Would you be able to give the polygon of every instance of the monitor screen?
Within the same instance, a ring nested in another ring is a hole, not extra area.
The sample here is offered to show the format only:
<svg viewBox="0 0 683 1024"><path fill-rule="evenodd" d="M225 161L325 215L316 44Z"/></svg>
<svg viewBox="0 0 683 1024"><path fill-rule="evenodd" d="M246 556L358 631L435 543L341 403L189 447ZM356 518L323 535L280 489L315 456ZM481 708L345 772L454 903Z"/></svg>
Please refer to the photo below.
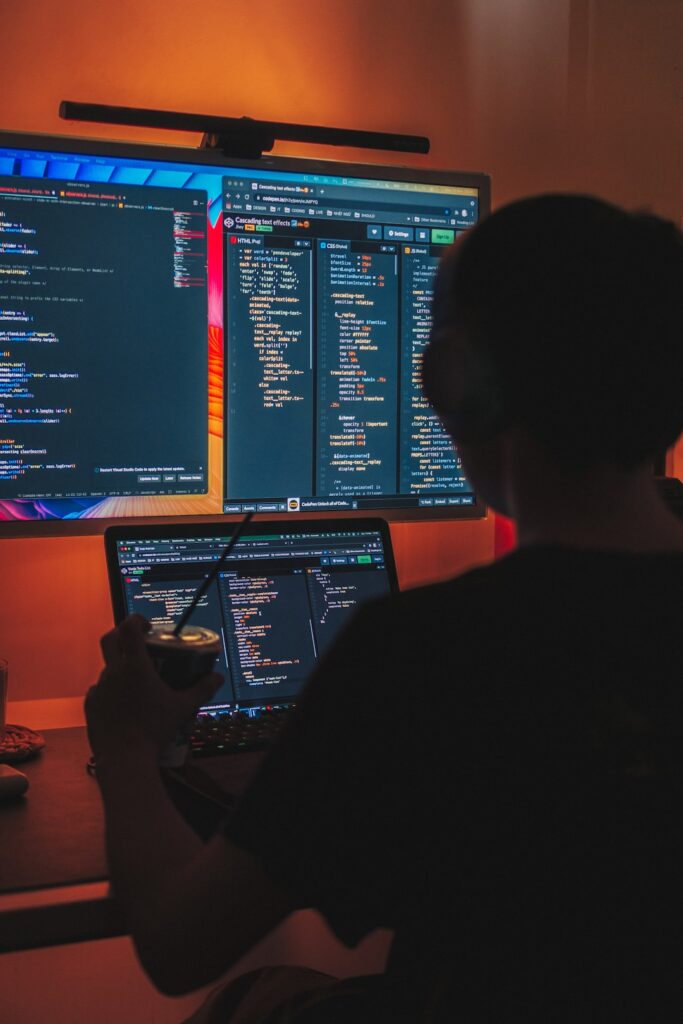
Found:
<svg viewBox="0 0 683 1024"><path fill-rule="evenodd" d="M429 333L433 275L443 249L489 210L489 180L484 174L263 157L259 160L230 160L215 151L0 133L0 519L5 523L95 524L124 517L223 517L252 511L288 517L328 513L410 519L481 515L483 510L462 471L457 453L420 392L420 358Z"/></svg>
<svg viewBox="0 0 683 1024"><path fill-rule="evenodd" d="M215 669L224 676L224 684L203 711L217 712L263 708L267 705L293 702L317 662L362 603L398 590L388 526L382 520L328 518L312 522L262 521L249 526L202 597L195 618L218 634L222 645ZM173 626L222 552L230 536L222 525L142 526L130 523L109 528L104 535L113 608L117 623L133 612L144 615L153 625Z"/></svg>

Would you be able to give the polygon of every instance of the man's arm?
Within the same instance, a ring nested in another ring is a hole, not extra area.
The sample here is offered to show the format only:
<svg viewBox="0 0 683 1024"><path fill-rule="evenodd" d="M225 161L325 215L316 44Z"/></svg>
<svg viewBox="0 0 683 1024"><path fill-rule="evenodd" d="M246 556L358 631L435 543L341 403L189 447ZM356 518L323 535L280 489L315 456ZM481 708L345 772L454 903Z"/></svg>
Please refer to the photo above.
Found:
<svg viewBox="0 0 683 1024"><path fill-rule="evenodd" d="M142 964L159 989L169 995L182 994L216 979L295 908L290 897L273 883L252 857L220 835L204 845L176 810L165 789L158 767L159 749L172 738L180 724L215 692L219 677L208 677L190 690L179 693L168 688L155 673L145 647L142 621L134 618L102 640L107 667L86 698L86 716L104 805L107 853L113 890L121 903Z"/></svg>

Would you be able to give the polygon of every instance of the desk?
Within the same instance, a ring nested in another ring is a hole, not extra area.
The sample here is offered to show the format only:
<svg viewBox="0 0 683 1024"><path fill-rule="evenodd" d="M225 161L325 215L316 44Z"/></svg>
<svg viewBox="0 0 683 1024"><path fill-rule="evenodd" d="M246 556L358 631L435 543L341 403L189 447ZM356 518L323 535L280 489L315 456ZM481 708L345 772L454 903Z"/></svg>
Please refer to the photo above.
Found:
<svg viewBox="0 0 683 1024"><path fill-rule="evenodd" d="M46 733L46 747L37 757L17 766L29 779L29 792L20 800L0 805L0 952L22 950L59 943L122 935L126 930L118 908L109 891L103 837L103 813L97 783L85 770L89 750L85 728L53 729Z"/></svg>
<svg viewBox="0 0 683 1024"><path fill-rule="evenodd" d="M59 999L81 1015L84 999L90 1010L78 1019L119 1020L178 1020L179 1011L155 991L134 965L128 948L109 943L78 947L77 959L90 965L87 984L60 948L63 944L126 936L127 928L108 884L103 838L103 814L97 782L84 768L90 752L84 727L45 730L46 745L40 756L19 766L29 778L29 791L19 803L0 805L0 952L21 954L1 959L8 964L3 984L5 993L31 986L34 980L49 978L56 961L60 979L71 978L78 995L74 995L66 979ZM392 937L388 931L375 931L352 950L342 946L315 912L306 909L292 915L229 970L225 980L266 964L296 963L342 977L383 971ZM259 755L246 754L201 760L198 764L229 792L239 792L254 771ZM27 1019L51 1019L54 1007L41 996L41 985L29 995L36 1012ZM121 1013L102 1008L102 990L107 992L114 1008L129 1007ZM187 1014L195 1008L194 996L187 996ZM126 996L121 995L123 977Z"/></svg>
<svg viewBox="0 0 683 1024"><path fill-rule="evenodd" d="M19 766L29 778L29 790L20 803L0 805L0 950L8 954L0 957L0 1020L29 1022L40 1020L119 1022L176 1022L195 1012L205 995L205 989L173 1000L158 993L139 967L117 904L108 887L103 841L103 816L97 781L84 770L89 751L84 727L43 730L47 743L41 755ZM306 910L293 914L227 971L224 982L264 965L298 964L342 977L383 971L392 937L386 932L374 932L353 949L345 949L314 911ZM230 792L236 792L254 768L251 754L198 761ZM27 708L18 718L36 721Z"/></svg>
<svg viewBox="0 0 683 1024"><path fill-rule="evenodd" d="M46 731L46 747L37 757L17 766L29 777L29 790L23 799L0 805L0 952L27 950L38 947L124 935L127 931L119 907L109 889L104 846L103 812L97 781L85 770L89 752L85 728L65 728ZM214 759L213 775L235 793L242 787L256 765L251 754Z"/></svg>

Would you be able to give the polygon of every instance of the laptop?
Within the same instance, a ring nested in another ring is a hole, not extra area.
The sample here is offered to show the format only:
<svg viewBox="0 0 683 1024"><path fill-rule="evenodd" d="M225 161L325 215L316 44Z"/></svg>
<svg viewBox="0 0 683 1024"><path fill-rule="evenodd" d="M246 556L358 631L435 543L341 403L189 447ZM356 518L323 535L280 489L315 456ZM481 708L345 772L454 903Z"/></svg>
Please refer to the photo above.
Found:
<svg viewBox="0 0 683 1024"><path fill-rule="evenodd" d="M221 637L221 652L215 667L225 680L209 705L201 707L188 733L191 760L265 749L270 744L295 706L302 687L314 667L356 610L367 600L399 590L388 524L381 518L351 519L329 518L290 522L283 520L256 520L248 524L192 615L191 623L212 629ZM113 612L117 623L131 613L140 613L153 624L175 624L222 554L236 523L173 523L166 525L121 524L107 528L104 537Z"/></svg>

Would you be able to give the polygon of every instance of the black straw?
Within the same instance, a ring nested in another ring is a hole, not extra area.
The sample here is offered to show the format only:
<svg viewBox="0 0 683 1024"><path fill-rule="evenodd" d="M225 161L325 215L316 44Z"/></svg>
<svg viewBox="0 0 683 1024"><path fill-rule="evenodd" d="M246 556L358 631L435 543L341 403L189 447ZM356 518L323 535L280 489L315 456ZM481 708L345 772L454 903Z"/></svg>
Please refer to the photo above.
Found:
<svg viewBox="0 0 683 1024"><path fill-rule="evenodd" d="M201 598L217 575L228 556L234 547L243 530L253 516L252 511L246 513L242 520L238 523L231 537L222 554L211 571L198 588L191 602L185 610L173 631L173 635L179 636Z"/></svg>

